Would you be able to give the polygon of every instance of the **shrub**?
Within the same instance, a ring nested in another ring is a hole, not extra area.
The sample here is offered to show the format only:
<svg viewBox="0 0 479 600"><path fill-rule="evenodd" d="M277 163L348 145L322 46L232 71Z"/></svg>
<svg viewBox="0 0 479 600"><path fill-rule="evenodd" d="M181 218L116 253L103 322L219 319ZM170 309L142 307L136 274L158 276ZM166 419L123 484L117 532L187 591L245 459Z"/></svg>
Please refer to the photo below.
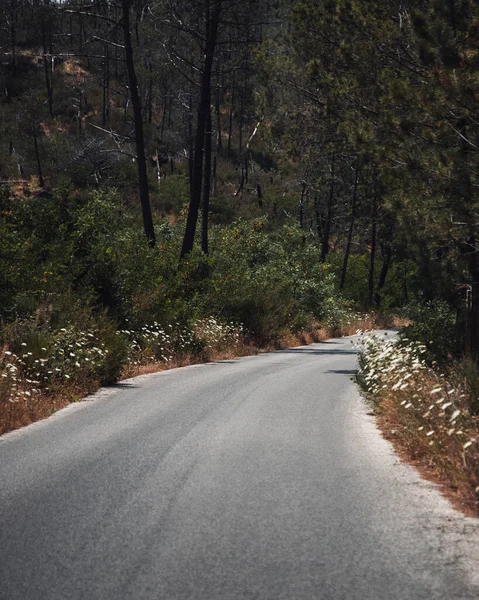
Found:
<svg viewBox="0 0 479 600"><path fill-rule="evenodd" d="M403 310L403 315L412 320L412 324L403 328L400 333L400 339L407 343L408 341L419 342L425 345L427 350L426 359L431 364L435 361L441 364L452 358L456 351L455 326L455 313L446 302L436 300L420 304L410 305Z"/></svg>

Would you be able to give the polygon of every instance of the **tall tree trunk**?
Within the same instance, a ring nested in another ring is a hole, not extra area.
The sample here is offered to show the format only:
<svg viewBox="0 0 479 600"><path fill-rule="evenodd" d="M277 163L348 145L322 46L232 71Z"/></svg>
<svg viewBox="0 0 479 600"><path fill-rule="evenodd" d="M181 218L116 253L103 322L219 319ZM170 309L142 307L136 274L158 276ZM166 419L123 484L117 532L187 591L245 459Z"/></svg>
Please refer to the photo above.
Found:
<svg viewBox="0 0 479 600"><path fill-rule="evenodd" d="M374 282L375 260L376 254L377 232L377 214L378 192L378 186L376 181L375 190L373 196L371 223L371 239L370 260L369 265L368 288L368 303L370 307L373 301L374 289Z"/></svg>
<svg viewBox="0 0 479 600"><path fill-rule="evenodd" d="M227 147L228 153L228 157L232 156L231 155L232 136L233 122L235 95L236 90L235 87L235 73L233 73L231 100L229 115L228 134L228 143Z"/></svg>
<svg viewBox="0 0 479 600"><path fill-rule="evenodd" d="M346 247L345 252L342 269L340 283L340 290L343 290L346 281L347 269L350 254L356 214L357 191L359 179L359 157L356 162L355 174L355 178L353 192L351 210L351 215Z"/></svg>
<svg viewBox="0 0 479 600"><path fill-rule="evenodd" d="M455 0L449 0L449 5L450 15L451 25L453 29L454 37L457 37L457 32L456 13Z"/></svg>
<svg viewBox="0 0 479 600"><path fill-rule="evenodd" d="M194 149L193 122L193 106L192 93L190 89L189 100L189 105L188 128L188 171L189 179L190 199L192 195L193 183L193 171Z"/></svg>
<svg viewBox="0 0 479 600"><path fill-rule="evenodd" d="M304 244L306 243L305 228L305 209L304 211L305 199L307 190L307 186L306 182L302 182L302 187L300 199L299 212L299 225L302 232L302 243Z"/></svg>
<svg viewBox="0 0 479 600"><path fill-rule="evenodd" d="M168 99L167 96L167 92L165 92L162 108L162 115L160 131L160 140L164 140L163 139L165 128L167 112L167 103ZM191 108L191 101L190 103L190 110ZM191 123L191 119L190 117L190 121ZM190 129L191 131L191 126Z"/></svg>
<svg viewBox="0 0 479 600"><path fill-rule="evenodd" d="M241 155L243 143L243 126L244 122L243 113L243 102L241 98L240 102L240 106L239 111L240 111L239 120L239 133L238 150L240 155Z"/></svg>
<svg viewBox="0 0 479 600"><path fill-rule="evenodd" d="M15 77L16 73L16 4L17 0L10 0L10 33L11 55L11 64L12 76Z"/></svg>
<svg viewBox="0 0 479 600"><path fill-rule="evenodd" d="M301 230L304 231L304 200L307 187L306 182L302 182L302 186L301 191L299 206L299 225Z"/></svg>
<svg viewBox="0 0 479 600"><path fill-rule="evenodd" d="M314 201L315 213L316 229L318 237L321 241L323 235L322 230L322 226L320 208L320 195L316 193Z"/></svg>
<svg viewBox="0 0 479 600"><path fill-rule="evenodd" d="M185 231L181 253L181 260L193 250L202 189L204 148L206 123L208 112L211 116L211 73L217 38L218 22L222 4L219 0L214 7L212 16L209 7L206 8L206 40L205 57L201 81L200 98L197 126L195 140L195 148L193 164L191 195Z"/></svg>
<svg viewBox="0 0 479 600"><path fill-rule="evenodd" d="M143 218L144 231L151 247L155 245L155 235L152 217L149 193L147 169L145 153L145 147L142 116L142 110L135 67L130 28L130 9L132 0L122 0L122 20L125 50L125 59L130 91L131 100L133 109L135 134L140 199Z"/></svg>
<svg viewBox="0 0 479 600"><path fill-rule="evenodd" d="M217 174L217 155L215 155L214 158L213 162L212 177L212 189L211 191L212 195L216 195Z"/></svg>
<svg viewBox="0 0 479 600"><path fill-rule="evenodd" d="M205 146L205 154L204 177L203 192L202 215L202 251L206 254L208 254L208 224L209 206L211 183L212 157L212 129L211 106L210 109L207 113L206 117Z"/></svg>
<svg viewBox="0 0 479 600"><path fill-rule="evenodd" d="M50 78L51 70L51 66L49 66L47 58L47 46L45 24L45 22L42 18L42 24L41 22L42 30L43 56L43 60L45 77L45 81L47 90L47 94L49 111L50 115L53 116L53 91ZM50 59L51 62L51 56Z"/></svg>
<svg viewBox="0 0 479 600"><path fill-rule="evenodd" d="M105 58L104 56L103 81L103 99L102 122L102 127L105 127L109 120L110 110L109 106L110 102L110 83L109 60L109 45L105 43L104 50Z"/></svg>
<svg viewBox="0 0 479 600"><path fill-rule="evenodd" d="M39 182L40 187L44 189L45 185L42 169L40 156L38 144L36 127L36 123L34 123L32 128L32 132L34 144L34 148L37 165L37 171Z"/></svg>
<svg viewBox="0 0 479 600"><path fill-rule="evenodd" d="M220 95L221 86L220 77L220 65L218 60L216 75L216 82L215 105L216 124L217 130L217 139L216 148L217 152L221 152L223 146L222 143L221 115L220 108L221 108Z"/></svg>
<svg viewBox="0 0 479 600"><path fill-rule="evenodd" d="M153 78L152 61L151 54L148 58L148 69L149 73L148 78L148 98L147 119L149 124L153 123L152 122L153 112Z"/></svg>
<svg viewBox="0 0 479 600"><path fill-rule="evenodd" d="M382 299L381 292L386 282L388 272L391 264L392 256L392 248L388 245L383 245L381 248L381 252L383 257L383 261L376 289L374 296L375 304L378 309L380 308Z"/></svg>
<svg viewBox="0 0 479 600"><path fill-rule="evenodd" d="M331 174L329 194L327 207L327 211L323 233L320 262L325 262L329 249L329 242L331 230L332 218L332 211L334 202L335 184L335 155L333 151L331 158Z"/></svg>

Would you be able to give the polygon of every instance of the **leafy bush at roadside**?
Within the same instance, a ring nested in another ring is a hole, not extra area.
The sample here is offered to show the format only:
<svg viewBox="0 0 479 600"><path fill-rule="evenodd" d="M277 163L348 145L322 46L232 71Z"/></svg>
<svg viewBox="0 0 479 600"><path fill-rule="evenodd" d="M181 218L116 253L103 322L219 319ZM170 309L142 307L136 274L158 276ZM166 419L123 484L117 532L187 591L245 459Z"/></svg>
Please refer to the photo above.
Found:
<svg viewBox="0 0 479 600"><path fill-rule="evenodd" d="M423 304L411 304L402 310L402 315L411 320L411 324L403 328L400 333L400 339L406 343L410 341L423 343L427 350L425 357L430 364L435 361L442 364L456 354L455 313L446 302L436 300L427 302Z"/></svg>
<svg viewBox="0 0 479 600"><path fill-rule="evenodd" d="M320 264L317 243L305 241L301 229L287 224L271 232L266 217L210 227L210 255L206 256L197 248L182 262L178 262L184 228L183 216L175 225L166 220L156 224L157 246L150 248L135 214L114 191L73 191L66 186L55 191L18 198L0 192L0 412L18 414L20 405L35 413L35 398L76 397L95 389L98 385L117 381L122 374L131 374L153 362L168 365L208 359L243 348L273 346L296 334L304 337L323 328L339 333L359 316L337 293L334 274L327 265ZM29 418L19 415L17 422L27 422Z"/></svg>

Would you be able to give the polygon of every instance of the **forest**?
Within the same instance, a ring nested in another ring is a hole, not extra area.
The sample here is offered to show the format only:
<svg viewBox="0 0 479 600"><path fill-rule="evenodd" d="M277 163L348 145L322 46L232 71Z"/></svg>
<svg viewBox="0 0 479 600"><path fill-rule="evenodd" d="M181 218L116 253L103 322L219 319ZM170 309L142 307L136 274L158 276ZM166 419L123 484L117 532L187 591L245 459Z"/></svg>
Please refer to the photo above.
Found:
<svg viewBox="0 0 479 600"><path fill-rule="evenodd" d="M469 400L460 410L472 419L469 447L476 442L479 386L476 365L479 354L479 5L473 0L80 0L1 0L3 18L0 33L2 93L0 103L0 432L46 415L101 385L150 369L254 352L398 322L408 325L399 336L416 357L426 369L447 369ZM371 364L364 365L363 384L370 392L379 393L369 376ZM368 348L375 361L382 353Z"/></svg>

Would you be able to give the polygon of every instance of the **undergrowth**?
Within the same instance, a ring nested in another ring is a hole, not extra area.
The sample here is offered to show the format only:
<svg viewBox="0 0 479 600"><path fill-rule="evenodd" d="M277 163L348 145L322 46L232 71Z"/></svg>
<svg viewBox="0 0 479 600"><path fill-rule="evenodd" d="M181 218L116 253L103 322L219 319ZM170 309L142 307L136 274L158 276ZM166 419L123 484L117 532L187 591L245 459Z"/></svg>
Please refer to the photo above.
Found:
<svg viewBox="0 0 479 600"><path fill-rule="evenodd" d="M466 361L452 362L441 368L431 367L429 362L430 350L421 341L408 341L405 337L389 339L379 335L367 335L362 338L360 348L358 381L377 409L379 421L387 437L397 442L408 458L424 468L432 479L442 484L448 493L479 514L479 417L477 391L477 369Z"/></svg>
<svg viewBox="0 0 479 600"><path fill-rule="evenodd" d="M342 322L335 322L333 327L314 321L302 330L286 332L267 343L259 345L254 342L249 332L241 325L211 317L192 321L188 326L176 321L164 327L156 322L134 329L121 329L109 334L109 339L104 338L106 332L96 329L81 330L73 325L49 332L35 330L30 323L14 329L14 334L10 331L10 345L5 344L0 353L0 434L4 433L48 416L57 410L95 390L101 385L136 375L198 363L231 358L322 341L330 337L353 334L358 329L371 329L385 322L383 317L372 314L361 315L352 311L345 311Z"/></svg>

